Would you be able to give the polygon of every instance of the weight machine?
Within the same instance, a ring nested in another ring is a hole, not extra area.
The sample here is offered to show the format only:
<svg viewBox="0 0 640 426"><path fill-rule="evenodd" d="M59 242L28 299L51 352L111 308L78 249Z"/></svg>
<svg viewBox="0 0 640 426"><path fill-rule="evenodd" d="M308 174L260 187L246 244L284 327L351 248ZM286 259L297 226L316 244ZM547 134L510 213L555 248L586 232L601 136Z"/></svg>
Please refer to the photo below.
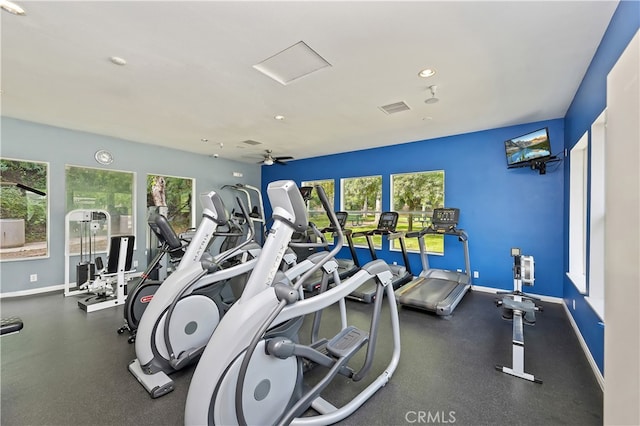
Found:
<svg viewBox="0 0 640 426"><path fill-rule="evenodd" d="M92 256L97 252L95 245L98 232L109 241L111 237L111 225L110 214L104 210L91 210L79 209L70 211L65 217L65 278L64 297L81 294L88 292L83 286L95 278L95 261ZM76 275L75 282L71 283L71 258L79 255L79 261L76 266ZM79 253L72 249L72 244L79 243Z"/></svg>
<svg viewBox="0 0 640 426"><path fill-rule="evenodd" d="M128 281L136 276L135 271L132 267L132 261L135 238L133 235L111 237L110 244L107 267L103 268L102 260L98 257L96 260L96 265L99 271L94 280L86 283L86 291L92 295L79 301L77 306L88 313L122 304L126 301L127 295L126 288Z"/></svg>
<svg viewBox="0 0 640 426"><path fill-rule="evenodd" d="M78 306L88 313L125 303L127 295L126 287L129 280L135 277L132 261L135 239L134 235L117 236L111 237L110 214L104 210L79 210L70 211L65 218L65 277L64 296L88 295L77 302ZM96 246L96 241L98 234L109 242L107 264L106 268L100 257L94 257L97 251ZM76 266L76 279L73 288L71 284L70 271L71 256L76 256L71 247L73 243L79 243L79 261ZM72 233L77 231L77 236L72 239Z"/></svg>

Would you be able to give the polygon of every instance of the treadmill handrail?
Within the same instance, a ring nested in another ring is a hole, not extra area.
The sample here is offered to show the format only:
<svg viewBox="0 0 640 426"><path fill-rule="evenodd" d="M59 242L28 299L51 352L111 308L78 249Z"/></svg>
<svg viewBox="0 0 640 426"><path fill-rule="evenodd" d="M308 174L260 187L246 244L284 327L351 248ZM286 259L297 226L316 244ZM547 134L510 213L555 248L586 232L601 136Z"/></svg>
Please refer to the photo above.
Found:
<svg viewBox="0 0 640 426"><path fill-rule="evenodd" d="M454 227L453 226L448 229L444 230L440 230L434 229L431 225L419 231L415 231L407 232L405 235L406 238L420 238L426 235L453 235L463 239L464 240L468 238L468 236L465 230L460 228Z"/></svg>

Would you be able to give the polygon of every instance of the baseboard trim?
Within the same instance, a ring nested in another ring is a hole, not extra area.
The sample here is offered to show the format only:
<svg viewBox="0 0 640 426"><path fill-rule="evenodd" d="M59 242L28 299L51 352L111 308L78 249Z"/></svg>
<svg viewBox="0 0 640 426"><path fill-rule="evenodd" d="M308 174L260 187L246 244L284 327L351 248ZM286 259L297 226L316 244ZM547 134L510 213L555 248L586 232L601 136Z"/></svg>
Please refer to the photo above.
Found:
<svg viewBox="0 0 640 426"><path fill-rule="evenodd" d="M564 310L577 337L591 367L595 377L604 393L604 378L597 365L577 325L566 304L563 303Z"/></svg>
<svg viewBox="0 0 640 426"><path fill-rule="evenodd" d="M13 292L4 293L0 293L0 299L17 297L35 295L52 292L59 291L64 291L64 284L60 285L45 287L37 288L28 290L24 290Z"/></svg>
<svg viewBox="0 0 640 426"><path fill-rule="evenodd" d="M562 298L543 295L527 292L526 293L545 302L564 304L564 302ZM472 285L471 290L476 291L494 294L498 292L505 292L509 290L480 286Z"/></svg>

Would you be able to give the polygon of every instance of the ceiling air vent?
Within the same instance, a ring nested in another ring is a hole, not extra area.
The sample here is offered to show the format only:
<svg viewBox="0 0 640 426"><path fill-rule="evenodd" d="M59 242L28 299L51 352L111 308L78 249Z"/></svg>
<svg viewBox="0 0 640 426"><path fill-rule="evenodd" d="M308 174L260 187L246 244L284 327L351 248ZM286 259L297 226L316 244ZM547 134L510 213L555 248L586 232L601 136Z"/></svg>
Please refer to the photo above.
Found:
<svg viewBox="0 0 640 426"><path fill-rule="evenodd" d="M322 57L305 43L301 41L253 66L257 70L277 81L283 85L287 85L293 81L326 67L330 67L332 65Z"/></svg>
<svg viewBox="0 0 640 426"><path fill-rule="evenodd" d="M246 140L241 143L253 146L262 144L263 143L253 140Z"/></svg>
<svg viewBox="0 0 640 426"><path fill-rule="evenodd" d="M381 110L387 114L392 114L408 110L410 110L409 106L405 103L401 101L402 102L398 102L386 105L379 107Z"/></svg>

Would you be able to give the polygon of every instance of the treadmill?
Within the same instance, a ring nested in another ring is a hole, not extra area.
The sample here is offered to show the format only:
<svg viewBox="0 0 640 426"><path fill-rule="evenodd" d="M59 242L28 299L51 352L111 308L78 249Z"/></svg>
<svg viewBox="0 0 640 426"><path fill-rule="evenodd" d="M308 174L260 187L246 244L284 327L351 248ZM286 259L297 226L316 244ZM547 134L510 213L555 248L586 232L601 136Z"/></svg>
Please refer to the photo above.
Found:
<svg viewBox="0 0 640 426"><path fill-rule="evenodd" d="M404 265L396 265L390 264L389 267L393 275L392 284L394 289L397 289L413 279L413 275L411 271L405 244L404 239L404 233L400 232L396 232L396 228L399 216L397 212L383 212L380 216L376 229L352 233L348 237L350 248L355 257L355 250L353 249L352 238L365 236L372 260L376 260L377 257L373 240L373 236L378 235L386 236L388 240L398 239L400 244ZM367 303L371 303L375 301L376 289L376 284L375 280L369 280L363 284L348 296L351 300L352 299Z"/></svg>
<svg viewBox="0 0 640 426"><path fill-rule="evenodd" d="M394 293L399 304L432 312L442 316L449 316L470 288L471 284L471 272L468 249L468 237L465 231L456 227L459 220L459 208L438 208L434 211L431 225L419 231L407 233L408 238L418 238L423 270L418 277L408 284ZM455 236L463 244L465 265L465 271L461 272L430 268L424 239L425 235L436 235Z"/></svg>

